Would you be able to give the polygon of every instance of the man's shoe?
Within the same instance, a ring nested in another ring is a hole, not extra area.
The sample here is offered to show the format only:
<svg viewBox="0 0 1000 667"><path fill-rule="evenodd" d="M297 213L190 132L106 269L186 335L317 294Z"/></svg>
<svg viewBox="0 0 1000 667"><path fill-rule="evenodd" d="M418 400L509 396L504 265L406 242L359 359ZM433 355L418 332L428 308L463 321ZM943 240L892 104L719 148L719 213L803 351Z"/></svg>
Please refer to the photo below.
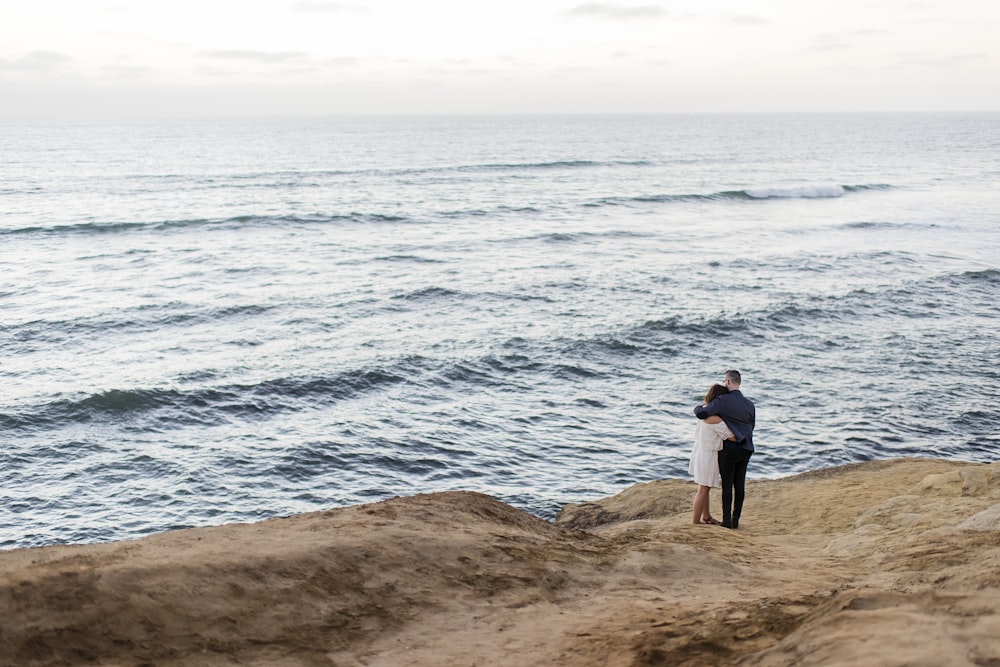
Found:
<svg viewBox="0 0 1000 667"><path fill-rule="evenodd" d="M732 529L734 527L731 522L726 521L722 521L721 524L724 528Z"/></svg>

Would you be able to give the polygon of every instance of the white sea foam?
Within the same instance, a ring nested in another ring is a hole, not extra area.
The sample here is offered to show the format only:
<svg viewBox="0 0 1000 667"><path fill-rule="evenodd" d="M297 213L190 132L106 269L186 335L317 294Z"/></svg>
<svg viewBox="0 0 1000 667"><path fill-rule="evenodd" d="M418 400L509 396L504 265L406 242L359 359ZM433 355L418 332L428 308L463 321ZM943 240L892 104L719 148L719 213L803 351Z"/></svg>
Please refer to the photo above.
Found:
<svg viewBox="0 0 1000 667"><path fill-rule="evenodd" d="M845 188L837 184L826 184L824 185L809 185L789 187L761 188L749 189L745 191L748 196L755 199L784 198L834 198L844 196Z"/></svg>

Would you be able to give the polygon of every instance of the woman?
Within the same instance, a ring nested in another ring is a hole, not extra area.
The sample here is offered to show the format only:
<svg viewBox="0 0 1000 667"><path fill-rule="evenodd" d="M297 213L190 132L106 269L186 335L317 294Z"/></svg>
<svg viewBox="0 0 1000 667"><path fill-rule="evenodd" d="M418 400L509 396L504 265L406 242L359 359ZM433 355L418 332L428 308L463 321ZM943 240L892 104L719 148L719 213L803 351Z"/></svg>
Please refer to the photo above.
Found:
<svg viewBox="0 0 1000 667"><path fill-rule="evenodd" d="M695 433L695 442L690 461L689 472L699 486L693 501L693 523L703 525L707 524L716 525L721 524L710 515L710 488L722 486L718 462L718 452L722 447L723 440L732 438L733 434L719 416L712 416L703 420L699 418ZM718 396L729 393L729 389L724 385L714 384L704 396L704 405L708 404Z"/></svg>

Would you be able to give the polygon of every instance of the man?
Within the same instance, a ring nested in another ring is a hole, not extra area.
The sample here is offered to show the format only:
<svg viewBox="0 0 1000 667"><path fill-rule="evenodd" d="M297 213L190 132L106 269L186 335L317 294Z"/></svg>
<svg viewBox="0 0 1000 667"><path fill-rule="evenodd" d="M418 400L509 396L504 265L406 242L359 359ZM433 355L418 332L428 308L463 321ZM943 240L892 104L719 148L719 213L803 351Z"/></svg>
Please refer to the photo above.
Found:
<svg viewBox="0 0 1000 667"><path fill-rule="evenodd" d="M718 458L722 487L723 520L721 525L737 530L745 495L745 482L748 463L754 451L752 436L755 423L755 405L740 392L741 374L736 370L727 370L724 383L730 393L718 396L707 405L695 407L694 412L699 419L704 419L717 414L726 424L735 437L731 440L725 440L721 449L718 453Z"/></svg>

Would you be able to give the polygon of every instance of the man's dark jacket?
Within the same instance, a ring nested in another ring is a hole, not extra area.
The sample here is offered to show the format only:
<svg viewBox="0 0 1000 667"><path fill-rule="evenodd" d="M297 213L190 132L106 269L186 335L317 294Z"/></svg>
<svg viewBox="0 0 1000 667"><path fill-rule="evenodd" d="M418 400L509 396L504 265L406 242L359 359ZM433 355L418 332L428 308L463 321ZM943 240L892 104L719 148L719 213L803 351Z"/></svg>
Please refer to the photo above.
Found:
<svg viewBox="0 0 1000 667"><path fill-rule="evenodd" d="M724 448L740 448L750 452L754 451L752 436L755 423L755 405L738 390L734 390L726 394L720 395L707 405L695 407L694 413L700 419L704 419L710 416L717 415L725 422L734 435L736 441L724 440L723 444Z"/></svg>

